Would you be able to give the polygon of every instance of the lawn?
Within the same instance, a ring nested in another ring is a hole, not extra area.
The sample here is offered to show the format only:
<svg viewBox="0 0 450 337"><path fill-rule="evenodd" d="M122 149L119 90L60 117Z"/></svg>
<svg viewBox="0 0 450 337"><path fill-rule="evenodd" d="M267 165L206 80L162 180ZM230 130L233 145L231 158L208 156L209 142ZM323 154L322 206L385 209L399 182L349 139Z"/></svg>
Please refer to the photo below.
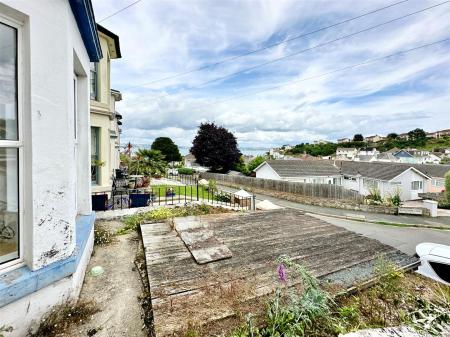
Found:
<svg viewBox="0 0 450 337"><path fill-rule="evenodd" d="M196 199L198 194L199 198L206 199L212 199L212 193L207 190L205 186L198 186L198 192L197 189L197 185L172 186L168 185L152 185L151 188L153 192L156 196L162 197L166 197L166 191L172 189L175 194L173 197L175 201L175 199L184 199L185 195L187 200L191 200L192 195L192 199ZM217 192L213 194L217 196Z"/></svg>

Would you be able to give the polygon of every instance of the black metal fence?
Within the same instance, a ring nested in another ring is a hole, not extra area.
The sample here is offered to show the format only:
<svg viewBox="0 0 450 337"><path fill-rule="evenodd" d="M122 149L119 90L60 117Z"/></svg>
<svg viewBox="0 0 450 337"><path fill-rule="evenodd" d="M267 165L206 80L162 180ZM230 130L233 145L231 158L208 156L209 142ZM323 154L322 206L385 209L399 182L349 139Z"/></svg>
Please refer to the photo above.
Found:
<svg viewBox="0 0 450 337"><path fill-rule="evenodd" d="M114 189L110 192L97 192L92 194L92 206L94 211L101 211L122 209L161 205L176 205L185 204L198 201L220 206L226 206L249 210L255 208L255 201L253 196L244 197L228 192L210 188L206 186L199 185L197 180L187 179L186 182L193 183L176 186L163 186L159 185L154 187L141 188L137 189L121 188ZM186 176L176 176L181 179L185 179Z"/></svg>
<svg viewBox="0 0 450 337"><path fill-rule="evenodd" d="M171 174L170 172L164 176L167 180L168 179L180 182L183 184L188 185L193 185L197 184L199 179L199 175L197 174L188 175L180 174L172 172Z"/></svg>

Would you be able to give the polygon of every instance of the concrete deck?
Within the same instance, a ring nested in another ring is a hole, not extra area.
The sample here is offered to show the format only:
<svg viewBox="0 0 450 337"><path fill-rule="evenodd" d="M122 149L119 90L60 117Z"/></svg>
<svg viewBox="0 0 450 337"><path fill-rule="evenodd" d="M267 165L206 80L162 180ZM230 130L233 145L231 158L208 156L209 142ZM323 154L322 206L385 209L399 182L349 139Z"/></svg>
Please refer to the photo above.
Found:
<svg viewBox="0 0 450 337"><path fill-rule="evenodd" d="M232 253L231 258L201 265L197 264L171 223L145 224L141 226L146 256L154 316L155 329L157 336L167 336L185 329L189 323L196 325L209 324L207 330L213 334L222 332L220 325L230 327L223 322L250 311L255 312L257 304L264 309L263 301L264 296L272 292L279 284L276 271L276 258L284 254L304 265L316 276L325 281L347 288L370 279L377 257L382 254L400 266L406 266L417 262L417 259L407 255L389 246L313 217L305 215L301 211L290 209L234 214L226 214L201 217L202 224L207 224L217 240L229 248ZM299 281L291 278L288 273L290 285L295 286Z"/></svg>

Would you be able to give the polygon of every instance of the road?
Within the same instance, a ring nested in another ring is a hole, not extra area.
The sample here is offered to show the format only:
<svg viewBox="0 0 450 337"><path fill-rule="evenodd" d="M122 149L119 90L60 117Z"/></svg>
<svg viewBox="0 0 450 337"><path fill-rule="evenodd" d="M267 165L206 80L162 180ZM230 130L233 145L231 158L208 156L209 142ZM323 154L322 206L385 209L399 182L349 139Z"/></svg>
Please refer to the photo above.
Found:
<svg viewBox="0 0 450 337"><path fill-rule="evenodd" d="M399 227L385 225L381 225L367 222L353 221L345 219L340 219L331 217L309 214L334 225L345 228L349 230L363 235L370 238L375 239L383 243L394 247L407 254L412 255L414 254L416 245L423 242L430 242L450 245L450 231L445 231L433 229L421 228Z"/></svg>
<svg viewBox="0 0 450 337"><path fill-rule="evenodd" d="M361 234L370 238L372 238L396 248L405 253L410 255L414 255L416 245L423 242L430 242L450 245L450 230L442 230L426 228L402 227L372 223L373 222L355 221L335 217L348 214L356 214L363 215L370 221L382 221L394 223L403 223L416 225L421 224L436 226L450 226L450 217L436 218L438 219L409 216L399 216L362 212L358 212L346 210L329 208L301 204L265 195L256 194L257 201L266 199L279 206L303 210L308 214L333 224ZM236 189L227 188L220 187L231 192Z"/></svg>
<svg viewBox="0 0 450 337"><path fill-rule="evenodd" d="M266 195L255 193L257 201L264 200L268 200L275 204L285 207L293 208L303 210L303 211L317 214L344 217L350 214L360 216L364 216L368 222L376 221L380 221L392 223L432 226L439 227L448 227L450 230L450 216L440 217L435 218L418 216L396 215L374 213L325 207L302 204ZM220 189L231 192L237 191L231 187L220 186Z"/></svg>

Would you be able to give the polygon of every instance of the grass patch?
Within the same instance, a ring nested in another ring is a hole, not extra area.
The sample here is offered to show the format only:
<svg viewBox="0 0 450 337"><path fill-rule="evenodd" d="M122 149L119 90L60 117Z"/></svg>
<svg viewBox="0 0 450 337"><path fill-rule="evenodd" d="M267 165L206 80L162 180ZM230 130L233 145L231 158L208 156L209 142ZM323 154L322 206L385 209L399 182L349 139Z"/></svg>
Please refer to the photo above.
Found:
<svg viewBox="0 0 450 337"><path fill-rule="evenodd" d="M420 228L437 229L440 230L450 230L450 228L445 226L422 225L416 224L415 224L395 223L383 221L374 221L373 223L379 224L382 225L397 227L398 227Z"/></svg>
<svg viewBox="0 0 450 337"><path fill-rule="evenodd" d="M144 212L124 217L123 222L124 226L117 231L117 234L121 235L129 232L136 229L140 224L146 221L148 222L164 220L176 217L193 216L211 214L227 213L231 210L221 207L214 207L209 205L201 204L197 205L182 207L175 207L173 208L161 207L148 212Z"/></svg>
<svg viewBox="0 0 450 337"><path fill-rule="evenodd" d="M170 189L175 192L175 196L172 196L174 200L179 198L179 196L185 196L189 199L193 198L197 198L197 193L199 198L206 199L211 199L212 195L210 191L209 193L205 186L198 185L198 193L197 192L197 185L186 185L180 186L172 185L174 186L168 185L152 185L151 188L153 193L157 196L162 197L166 197L166 192ZM171 197L167 197L170 199ZM218 193L213 193L216 194Z"/></svg>
<svg viewBox="0 0 450 337"><path fill-rule="evenodd" d="M30 335L32 337L51 337L58 336L65 333L70 326L75 324L79 324L91 318L91 316L99 311L97 305L93 302L84 302L80 301L74 305L66 304L56 307L42 320L38 329L35 333Z"/></svg>

